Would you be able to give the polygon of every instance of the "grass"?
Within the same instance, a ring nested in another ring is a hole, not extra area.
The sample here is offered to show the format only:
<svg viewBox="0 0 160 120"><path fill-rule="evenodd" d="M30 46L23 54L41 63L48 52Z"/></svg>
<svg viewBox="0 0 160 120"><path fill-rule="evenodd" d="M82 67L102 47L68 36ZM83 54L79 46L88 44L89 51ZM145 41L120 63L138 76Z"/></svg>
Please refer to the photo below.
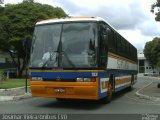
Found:
<svg viewBox="0 0 160 120"><path fill-rule="evenodd" d="M0 89L6 89L20 87L24 87L25 85L25 79L20 78L22 79L16 78L18 79L7 79L6 81L0 82ZM29 85L29 81L27 81L27 85Z"/></svg>

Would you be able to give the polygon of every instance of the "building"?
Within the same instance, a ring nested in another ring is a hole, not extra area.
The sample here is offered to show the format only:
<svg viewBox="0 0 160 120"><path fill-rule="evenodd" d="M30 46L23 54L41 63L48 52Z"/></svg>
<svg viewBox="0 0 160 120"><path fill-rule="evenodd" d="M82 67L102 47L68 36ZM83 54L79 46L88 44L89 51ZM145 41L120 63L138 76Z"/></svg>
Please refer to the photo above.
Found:
<svg viewBox="0 0 160 120"><path fill-rule="evenodd" d="M15 66L12 62L12 60L10 56L7 52L4 52L0 51L0 69L14 68L15 68Z"/></svg>
<svg viewBox="0 0 160 120"><path fill-rule="evenodd" d="M16 77L17 75L17 70L15 64L12 63L12 60L9 54L10 53L0 51L0 70L4 70L5 74L6 74L7 78L12 77Z"/></svg>
<svg viewBox="0 0 160 120"><path fill-rule="evenodd" d="M153 68L151 65L146 59L142 50L139 50L138 53L138 72L141 73L159 73L159 69L157 68Z"/></svg>

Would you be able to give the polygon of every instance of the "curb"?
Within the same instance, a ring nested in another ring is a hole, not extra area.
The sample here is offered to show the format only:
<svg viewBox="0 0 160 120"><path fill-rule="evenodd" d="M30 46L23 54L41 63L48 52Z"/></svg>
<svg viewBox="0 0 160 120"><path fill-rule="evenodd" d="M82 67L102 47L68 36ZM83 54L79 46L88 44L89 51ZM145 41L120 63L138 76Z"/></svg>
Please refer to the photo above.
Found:
<svg viewBox="0 0 160 120"><path fill-rule="evenodd" d="M9 101L13 100L13 97L15 96L0 96L0 102L5 101Z"/></svg>
<svg viewBox="0 0 160 120"><path fill-rule="evenodd" d="M137 76L139 77L152 79L160 80L160 77L156 77L148 76Z"/></svg>
<svg viewBox="0 0 160 120"><path fill-rule="evenodd" d="M0 102L5 101L10 101L23 99L30 98L31 97L31 93L28 92L21 95L15 96L0 96ZM0 89L0 92L9 91L21 89L24 89L26 87L16 87L18 88L4 89ZM30 88L29 86L28 89Z"/></svg>
<svg viewBox="0 0 160 120"><path fill-rule="evenodd" d="M13 100L18 100L22 99L31 98L31 93L26 93L23 95L15 96L14 95Z"/></svg>
<svg viewBox="0 0 160 120"><path fill-rule="evenodd" d="M151 83L147 84L147 85L139 90L135 93L136 95L137 96L143 99L152 100L150 101L160 102L160 98L148 96L148 95L141 94L140 91L144 89L153 83L152 81Z"/></svg>
<svg viewBox="0 0 160 120"><path fill-rule="evenodd" d="M10 101L24 99L32 97L31 96L31 94L29 93L25 93L25 94L17 96L0 96L0 102L5 101Z"/></svg>
<svg viewBox="0 0 160 120"><path fill-rule="evenodd" d="M4 89L0 89L0 92L3 91L11 90L22 89L26 87L17 87L15 88ZM27 86L27 89L31 87L29 86Z"/></svg>

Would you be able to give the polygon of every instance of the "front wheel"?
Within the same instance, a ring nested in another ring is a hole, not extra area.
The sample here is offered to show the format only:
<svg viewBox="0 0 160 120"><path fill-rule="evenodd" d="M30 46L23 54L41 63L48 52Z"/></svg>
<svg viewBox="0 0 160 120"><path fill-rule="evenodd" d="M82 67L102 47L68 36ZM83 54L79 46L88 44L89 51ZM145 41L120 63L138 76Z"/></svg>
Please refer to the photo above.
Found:
<svg viewBox="0 0 160 120"><path fill-rule="evenodd" d="M64 98L56 98L57 101L64 101L66 99Z"/></svg>
<svg viewBox="0 0 160 120"><path fill-rule="evenodd" d="M112 90L112 86L109 82L108 84L108 88L107 97L103 98L99 101L102 101L100 102L106 104L110 102L111 102L113 93Z"/></svg>

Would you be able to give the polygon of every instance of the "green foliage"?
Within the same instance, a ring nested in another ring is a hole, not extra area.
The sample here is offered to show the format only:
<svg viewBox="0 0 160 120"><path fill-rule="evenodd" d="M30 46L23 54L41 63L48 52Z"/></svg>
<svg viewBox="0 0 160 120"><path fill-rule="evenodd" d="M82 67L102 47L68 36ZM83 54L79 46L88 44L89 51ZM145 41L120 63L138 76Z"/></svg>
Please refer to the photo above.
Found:
<svg viewBox="0 0 160 120"><path fill-rule="evenodd" d="M154 14L154 11L156 16L155 19L156 21L160 21L160 0L157 0L157 2L153 4L151 8L151 12L153 12ZM158 11L155 12L155 8L156 10L158 7Z"/></svg>
<svg viewBox="0 0 160 120"><path fill-rule="evenodd" d="M45 4L35 3L34 0L24 0L22 3L18 4L8 4L3 7L0 6L0 50L8 51L12 57L13 61L17 66L18 70L18 73L22 73L23 69L24 69L26 64L25 57L25 52L23 49L22 42L26 37L31 36L32 36L34 29L35 23L41 20L52 18L66 17L67 16L66 14L61 8L57 7L53 7L49 5ZM21 60L23 62L20 62L20 58ZM15 59L16 57L17 59L17 60ZM12 47L12 52L11 50ZM14 55L13 53L14 50ZM16 56L15 54L16 52Z"/></svg>
<svg viewBox="0 0 160 120"><path fill-rule="evenodd" d="M160 68L160 38L156 38L158 37L155 38L151 41L147 42L144 49L144 54L146 58L152 65L153 66L159 66Z"/></svg>
<svg viewBox="0 0 160 120"><path fill-rule="evenodd" d="M25 85L25 79L7 79L7 80L2 83L4 84L0 84L0 89L6 89L20 87L24 87ZM29 86L29 81L27 81L27 85Z"/></svg>

